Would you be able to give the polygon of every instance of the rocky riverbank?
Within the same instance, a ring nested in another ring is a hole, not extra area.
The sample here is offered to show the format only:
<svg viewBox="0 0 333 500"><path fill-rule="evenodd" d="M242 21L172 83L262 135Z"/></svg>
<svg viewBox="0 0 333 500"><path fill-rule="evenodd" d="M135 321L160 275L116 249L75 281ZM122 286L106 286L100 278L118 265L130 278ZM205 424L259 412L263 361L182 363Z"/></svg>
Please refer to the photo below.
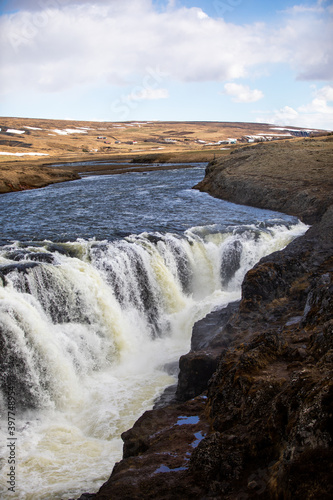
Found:
<svg viewBox="0 0 333 500"><path fill-rule="evenodd" d="M332 139L317 141L298 141L296 146L280 143L248 148L209 165L205 179L199 186L213 195L233 201L282 211L296 215L312 226L305 235L292 242L287 248L262 259L245 277L242 287L242 300L224 310L214 312L194 327L191 352L181 358L178 387L173 402L145 413L132 428L123 434L124 452L123 460L116 464L109 479L96 495L82 495L81 499L94 498L98 500L175 499L328 499L333 497L333 309L332 301L333 271Z"/></svg>
<svg viewBox="0 0 333 500"><path fill-rule="evenodd" d="M260 143L256 145L234 150L227 158L211 162L207 169L205 179L195 187L200 190L208 192L213 196L237 203L275 210L297 216L307 223L312 224L320 219L332 201L333 135L320 138L266 143Z"/></svg>

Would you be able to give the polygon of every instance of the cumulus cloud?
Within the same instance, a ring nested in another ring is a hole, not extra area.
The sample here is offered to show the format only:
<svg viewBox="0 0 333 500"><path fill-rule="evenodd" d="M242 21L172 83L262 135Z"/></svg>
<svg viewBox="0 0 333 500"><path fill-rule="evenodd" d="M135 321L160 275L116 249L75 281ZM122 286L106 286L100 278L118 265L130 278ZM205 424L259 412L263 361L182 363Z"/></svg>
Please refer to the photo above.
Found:
<svg viewBox="0 0 333 500"><path fill-rule="evenodd" d="M258 122L268 121L270 123L281 125L301 126L305 127L322 129L327 130L333 130L333 106L328 103L333 101L333 86L328 85L318 89L314 86L313 98L311 102L305 105L300 106L295 109L289 106L284 106L283 108L274 111L258 118Z"/></svg>
<svg viewBox="0 0 333 500"><path fill-rule="evenodd" d="M134 85L144 77L147 67L155 68L159 66L170 79L186 82L218 81L222 82L246 77L254 68L259 69L275 63L291 64L300 79L320 78L329 81L333 68L331 41L333 31L328 10L321 6L322 12L287 13L283 26L278 27L262 24L235 25L220 18L211 18L199 8L178 7L176 2L170 1L164 10L157 10L152 0L24 0L13 0L12 5L24 9L17 12L1 16L0 21L1 64L2 76L0 85L2 92L24 89L49 92L63 91L81 85L97 86L101 84ZM243 98L238 92L239 102L253 102L260 97L259 91L249 89Z"/></svg>
<svg viewBox="0 0 333 500"><path fill-rule="evenodd" d="M162 13L155 11L149 2L139 2L128 0L132 7L127 9L115 2L108 5L73 4L65 7L36 13L24 11L2 17L0 25L2 51L1 62L3 72L2 87L10 90L21 82L38 90L57 91L83 83L102 81L109 83L128 85L143 74L147 66L155 67L161 64L164 71L179 81L203 81L236 78L245 74L246 68L258 60L258 51L251 51L241 44L235 47L233 40L237 38L253 42L254 49L258 45L256 29L239 27L198 15L200 9L177 9ZM217 57L210 56L213 49Z"/></svg>
<svg viewBox="0 0 333 500"><path fill-rule="evenodd" d="M317 97L322 100L332 102L333 100L333 86L327 85L317 91L316 92Z"/></svg>
<svg viewBox="0 0 333 500"><path fill-rule="evenodd" d="M277 49L282 51L287 55L286 60L295 71L299 80L318 80L329 81L333 80L333 54L331 49L333 41L333 15L332 6L322 2L312 7L298 6L292 8L287 13L285 24L276 31L275 36Z"/></svg>
<svg viewBox="0 0 333 500"><path fill-rule="evenodd" d="M230 96L234 102L243 103L250 103L255 102L259 100L264 97L263 91L256 89L251 90L249 86L240 84L232 83L226 83L224 86L224 93Z"/></svg>

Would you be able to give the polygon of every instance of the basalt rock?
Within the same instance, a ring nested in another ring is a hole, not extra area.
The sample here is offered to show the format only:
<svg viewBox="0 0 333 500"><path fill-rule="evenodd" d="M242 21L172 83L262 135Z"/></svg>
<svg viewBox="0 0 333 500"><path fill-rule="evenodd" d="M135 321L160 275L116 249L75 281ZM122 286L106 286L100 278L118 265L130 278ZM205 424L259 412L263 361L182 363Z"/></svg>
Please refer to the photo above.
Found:
<svg viewBox="0 0 333 500"><path fill-rule="evenodd" d="M4 287L7 283L5 276L11 273L12 272L17 272L25 274L28 273L29 270L34 268L38 266L38 262L21 262L17 264L12 264L4 265L0 266L0 278Z"/></svg>
<svg viewBox="0 0 333 500"><path fill-rule="evenodd" d="M110 478L102 487L95 497L100 500L121 499L131 500L152 499L167 499L171 498L180 499L188 498L189 491L192 498L201 498L203 491L202 487L195 484L194 477L188 473L190 458L193 451L208 432L209 427L204 415L205 405L205 398L199 397L185 404L176 404L160 409L145 412L130 430L121 435L124 442L124 457L122 461L116 464Z"/></svg>
<svg viewBox="0 0 333 500"><path fill-rule="evenodd" d="M218 311L206 319L211 338L207 344L201 331L206 321L201 321L193 331L201 334L192 336L200 360L202 347L211 349L214 343L222 345L216 371L210 379L208 391L180 405L174 404L162 409L145 413L130 431L123 434L124 446L124 460L117 464L109 480L97 495L96 499L162 498L193 499L239 499L243 498L288 499L330 498L333 491L332 473L333 411L333 331L332 308L333 260L326 242L328 233L321 236L313 229L290 248L274 254L256 266L245 278L245 290L260 290L259 278L264 268L274 266L283 283L279 292L270 290L267 295L256 293L256 300L249 305L247 295L243 298L238 308L234 305L219 326ZM188 428L189 434L175 422L180 418L199 417L199 421ZM307 255L308 244L312 247L315 264L305 258L303 267L299 265L299 248ZM200 437L196 446L192 446L193 434ZM328 214L324 223L329 231ZM189 353L194 361L196 351Z"/></svg>
<svg viewBox="0 0 333 500"><path fill-rule="evenodd" d="M333 251L333 209L331 205L332 183L332 147L320 156L320 143L299 141L299 148L289 145L269 145L234 154L216 170L216 164L209 167L205 182L212 194L234 201L292 213L315 225L285 249L264 258L244 277L241 302L228 311L214 313L194 327L191 352L181 360L177 395L183 401L145 413L130 430L122 435L124 442L124 459L115 466L110 478L95 496L97 500L148 499L235 499L294 500L328 499L333 497ZM267 150L271 159L271 166L265 163ZM320 172L325 174L325 181L319 185ZM202 394L192 397L202 390Z"/></svg>
<svg viewBox="0 0 333 500"><path fill-rule="evenodd" d="M177 389L175 395L176 401L186 401L199 395L207 389L209 380L215 371L222 351L230 344L232 336L232 332L228 326L228 322L233 313L237 310L239 303L235 302L230 304L225 308L211 312L202 320L197 322L192 329L191 350L188 354L181 356L179 363L179 372Z"/></svg>
<svg viewBox="0 0 333 500"><path fill-rule="evenodd" d="M333 415L333 322L332 318L333 264L332 252L326 244L333 224L332 210L325 217L322 224L282 252L278 252L262 260L244 279L243 295L238 314L232 318L235 339L231 347L225 351L210 384L208 392L207 417L213 430L199 445L191 457L190 471L201 485L213 481L222 498L246 498L291 499L330 498L333 491L332 471ZM268 279L274 268L274 280L280 279L279 286L274 289ZM329 233L321 233L324 224ZM312 260L308 251L312 247Z"/></svg>

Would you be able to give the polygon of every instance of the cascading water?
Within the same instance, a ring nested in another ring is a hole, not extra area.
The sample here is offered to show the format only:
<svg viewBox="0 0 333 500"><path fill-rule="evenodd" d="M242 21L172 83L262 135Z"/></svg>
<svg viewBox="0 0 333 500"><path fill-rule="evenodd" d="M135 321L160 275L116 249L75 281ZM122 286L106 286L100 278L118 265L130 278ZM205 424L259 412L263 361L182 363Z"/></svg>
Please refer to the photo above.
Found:
<svg viewBox="0 0 333 500"><path fill-rule="evenodd" d="M1 443L3 443L0 491L2 499L16 498L22 500L71 498L85 490L96 491L108 476L115 461L121 458L122 446L120 436L152 403L165 387L175 381L175 375L164 369L189 349L192 325L215 307L220 307L240 297L240 286L245 273L263 256L283 247L307 228L298 222L294 224L235 226L228 229L211 225L188 229L183 234L148 232L113 241L79 240L67 243L11 244L2 247L0 253L0 285L1 407L5 408L14 386L16 401L17 484L15 492L8 491L7 411L2 412Z"/></svg>

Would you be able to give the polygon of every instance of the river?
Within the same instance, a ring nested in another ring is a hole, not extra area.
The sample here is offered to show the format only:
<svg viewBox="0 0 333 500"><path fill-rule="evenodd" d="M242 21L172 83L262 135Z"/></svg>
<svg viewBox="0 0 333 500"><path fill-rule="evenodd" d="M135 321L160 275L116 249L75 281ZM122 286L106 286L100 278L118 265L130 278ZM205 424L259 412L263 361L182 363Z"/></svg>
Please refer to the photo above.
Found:
<svg viewBox="0 0 333 500"><path fill-rule="evenodd" d="M75 498L85 491L95 492L108 477L114 464L122 455L121 433L129 428L144 411L151 408L162 391L176 380L175 362L189 350L192 325L213 309L240 298L241 283L245 274L261 257L284 247L294 238L304 233L307 227L296 219L282 214L228 203L190 188L204 177L204 165L198 164L191 169L90 177L37 190L5 194L0 197L1 228L0 245L1 446L0 495L2 499L51 500Z"/></svg>

